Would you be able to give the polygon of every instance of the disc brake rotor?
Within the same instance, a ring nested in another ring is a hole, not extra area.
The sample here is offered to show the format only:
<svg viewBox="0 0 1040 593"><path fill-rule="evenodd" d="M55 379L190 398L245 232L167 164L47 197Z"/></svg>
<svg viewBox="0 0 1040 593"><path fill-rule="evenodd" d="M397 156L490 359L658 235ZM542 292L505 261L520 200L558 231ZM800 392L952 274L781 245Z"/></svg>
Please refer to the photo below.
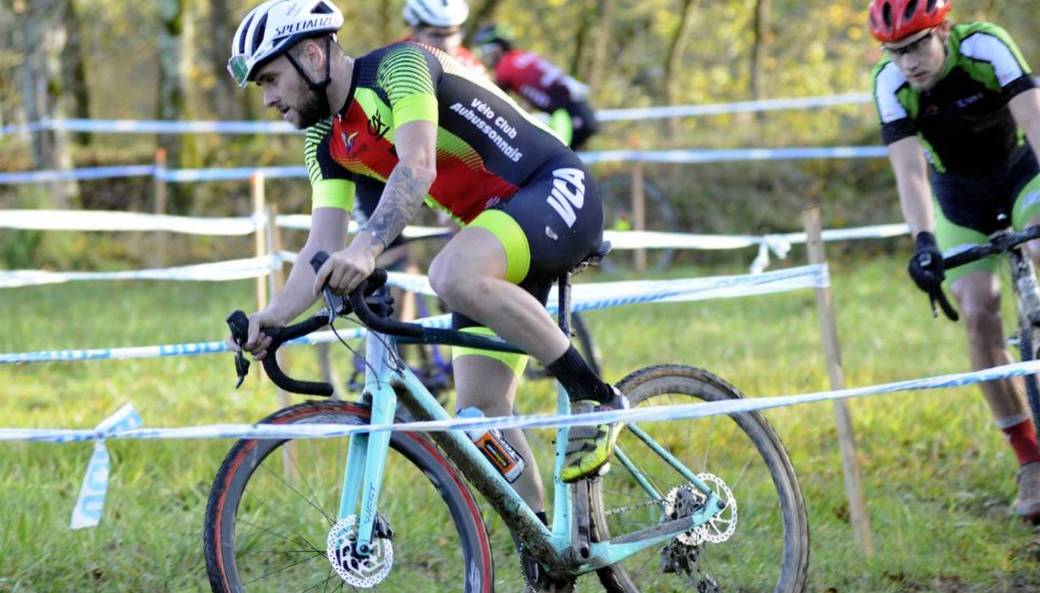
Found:
<svg viewBox="0 0 1040 593"><path fill-rule="evenodd" d="M383 581L389 573L393 563L393 547L389 538L379 537L373 539L368 553L363 555L356 550L357 534L357 517L352 515L339 520L330 530L326 544L326 555L337 575L349 585L359 588L371 588Z"/></svg>

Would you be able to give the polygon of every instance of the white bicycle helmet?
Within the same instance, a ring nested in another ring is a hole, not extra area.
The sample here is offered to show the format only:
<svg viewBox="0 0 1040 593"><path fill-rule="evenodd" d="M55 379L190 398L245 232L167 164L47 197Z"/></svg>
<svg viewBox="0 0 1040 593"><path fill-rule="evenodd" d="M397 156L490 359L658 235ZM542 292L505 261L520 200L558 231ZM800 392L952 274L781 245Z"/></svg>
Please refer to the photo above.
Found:
<svg viewBox="0 0 1040 593"><path fill-rule="evenodd" d="M423 25L435 27L453 27L462 25L467 19L469 15L469 6L465 0L406 0L403 10L404 20L410 25L414 27Z"/></svg>
<svg viewBox="0 0 1040 593"><path fill-rule="evenodd" d="M267 0L249 12L238 27L232 42L231 57L228 63L228 71L239 87L245 87L251 80L257 68L268 61L277 57L301 39L325 33L335 33L342 27L344 20L342 12L329 0Z"/></svg>

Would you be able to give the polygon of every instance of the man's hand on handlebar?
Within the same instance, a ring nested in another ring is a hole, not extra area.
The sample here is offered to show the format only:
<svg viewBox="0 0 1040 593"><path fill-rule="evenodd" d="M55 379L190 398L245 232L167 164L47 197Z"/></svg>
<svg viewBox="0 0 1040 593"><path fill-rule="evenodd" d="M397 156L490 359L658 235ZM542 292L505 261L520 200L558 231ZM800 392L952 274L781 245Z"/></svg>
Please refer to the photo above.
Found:
<svg viewBox="0 0 1040 593"><path fill-rule="evenodd" d="M263 360L266 356L271 343L271 338L261 330L267 328L278 328L285 324L266 311L260 311L248 316L248 332L244 343L240 345L234 333L229 334L225 342L231 350L236 352L243 350L249 353L257 360Z"/></svg>
<svg viewBox="0 0 1040 593"><path fill-rule="evenodd" d="M348 294L352 291L371 275L375 268L375 253L372 248L372 238L366 231L358 234L348 247L342 250L332 253L316 271L316 276L313 288L314 295L320 295L326 285L337 294Z"/></svg>
<svg viewBox="0 0 1040 593"><path fill-rule="evenodd" d="M916 237L917 248L908 265L908 273L919 289L928 294L932 311L933 317L937 317L939 308L951 321L957 321L959 316L948 300L942 288L942 284L945 279L945 268L943 255L937 244L933 234L923 230Z"/></svg>
<svg viewBox="0 0 1040 593"><path fill-rule="evenodd" d="M926 293L931 294L940 289L945 276L942 252L938 247L933 234L923 230L916 237L916 250L908 263L908 273L919 288Z"/></svg>

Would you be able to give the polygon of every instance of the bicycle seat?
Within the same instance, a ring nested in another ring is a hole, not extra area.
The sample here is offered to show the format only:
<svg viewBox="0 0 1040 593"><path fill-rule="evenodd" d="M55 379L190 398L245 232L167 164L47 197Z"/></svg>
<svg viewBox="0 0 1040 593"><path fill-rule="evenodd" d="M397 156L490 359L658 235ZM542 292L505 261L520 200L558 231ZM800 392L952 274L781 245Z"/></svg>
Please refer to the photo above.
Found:
<svg viewBox="0 0 1040 593"><path fill-rule="evenodd" d="M610 241L605 241L601 240L586 257L574 266L571 270L572 274L580 272L590 266L597 265L611 251L612 247Z"/></svg>

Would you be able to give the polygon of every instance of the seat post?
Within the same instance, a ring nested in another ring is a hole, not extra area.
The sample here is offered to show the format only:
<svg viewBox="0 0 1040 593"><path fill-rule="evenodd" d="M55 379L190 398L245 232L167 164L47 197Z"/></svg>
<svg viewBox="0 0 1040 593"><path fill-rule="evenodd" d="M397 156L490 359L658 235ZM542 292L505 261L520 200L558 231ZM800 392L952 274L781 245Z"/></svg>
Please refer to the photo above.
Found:
<svg viewBox="0 0 1040 593"><path fill-rule="evenodd" d="M571 287L570 280L571 272L567 271L559 275L557 280L558 288L558 323L560 328L566 336L570 339L571 333Z"/></svg>

